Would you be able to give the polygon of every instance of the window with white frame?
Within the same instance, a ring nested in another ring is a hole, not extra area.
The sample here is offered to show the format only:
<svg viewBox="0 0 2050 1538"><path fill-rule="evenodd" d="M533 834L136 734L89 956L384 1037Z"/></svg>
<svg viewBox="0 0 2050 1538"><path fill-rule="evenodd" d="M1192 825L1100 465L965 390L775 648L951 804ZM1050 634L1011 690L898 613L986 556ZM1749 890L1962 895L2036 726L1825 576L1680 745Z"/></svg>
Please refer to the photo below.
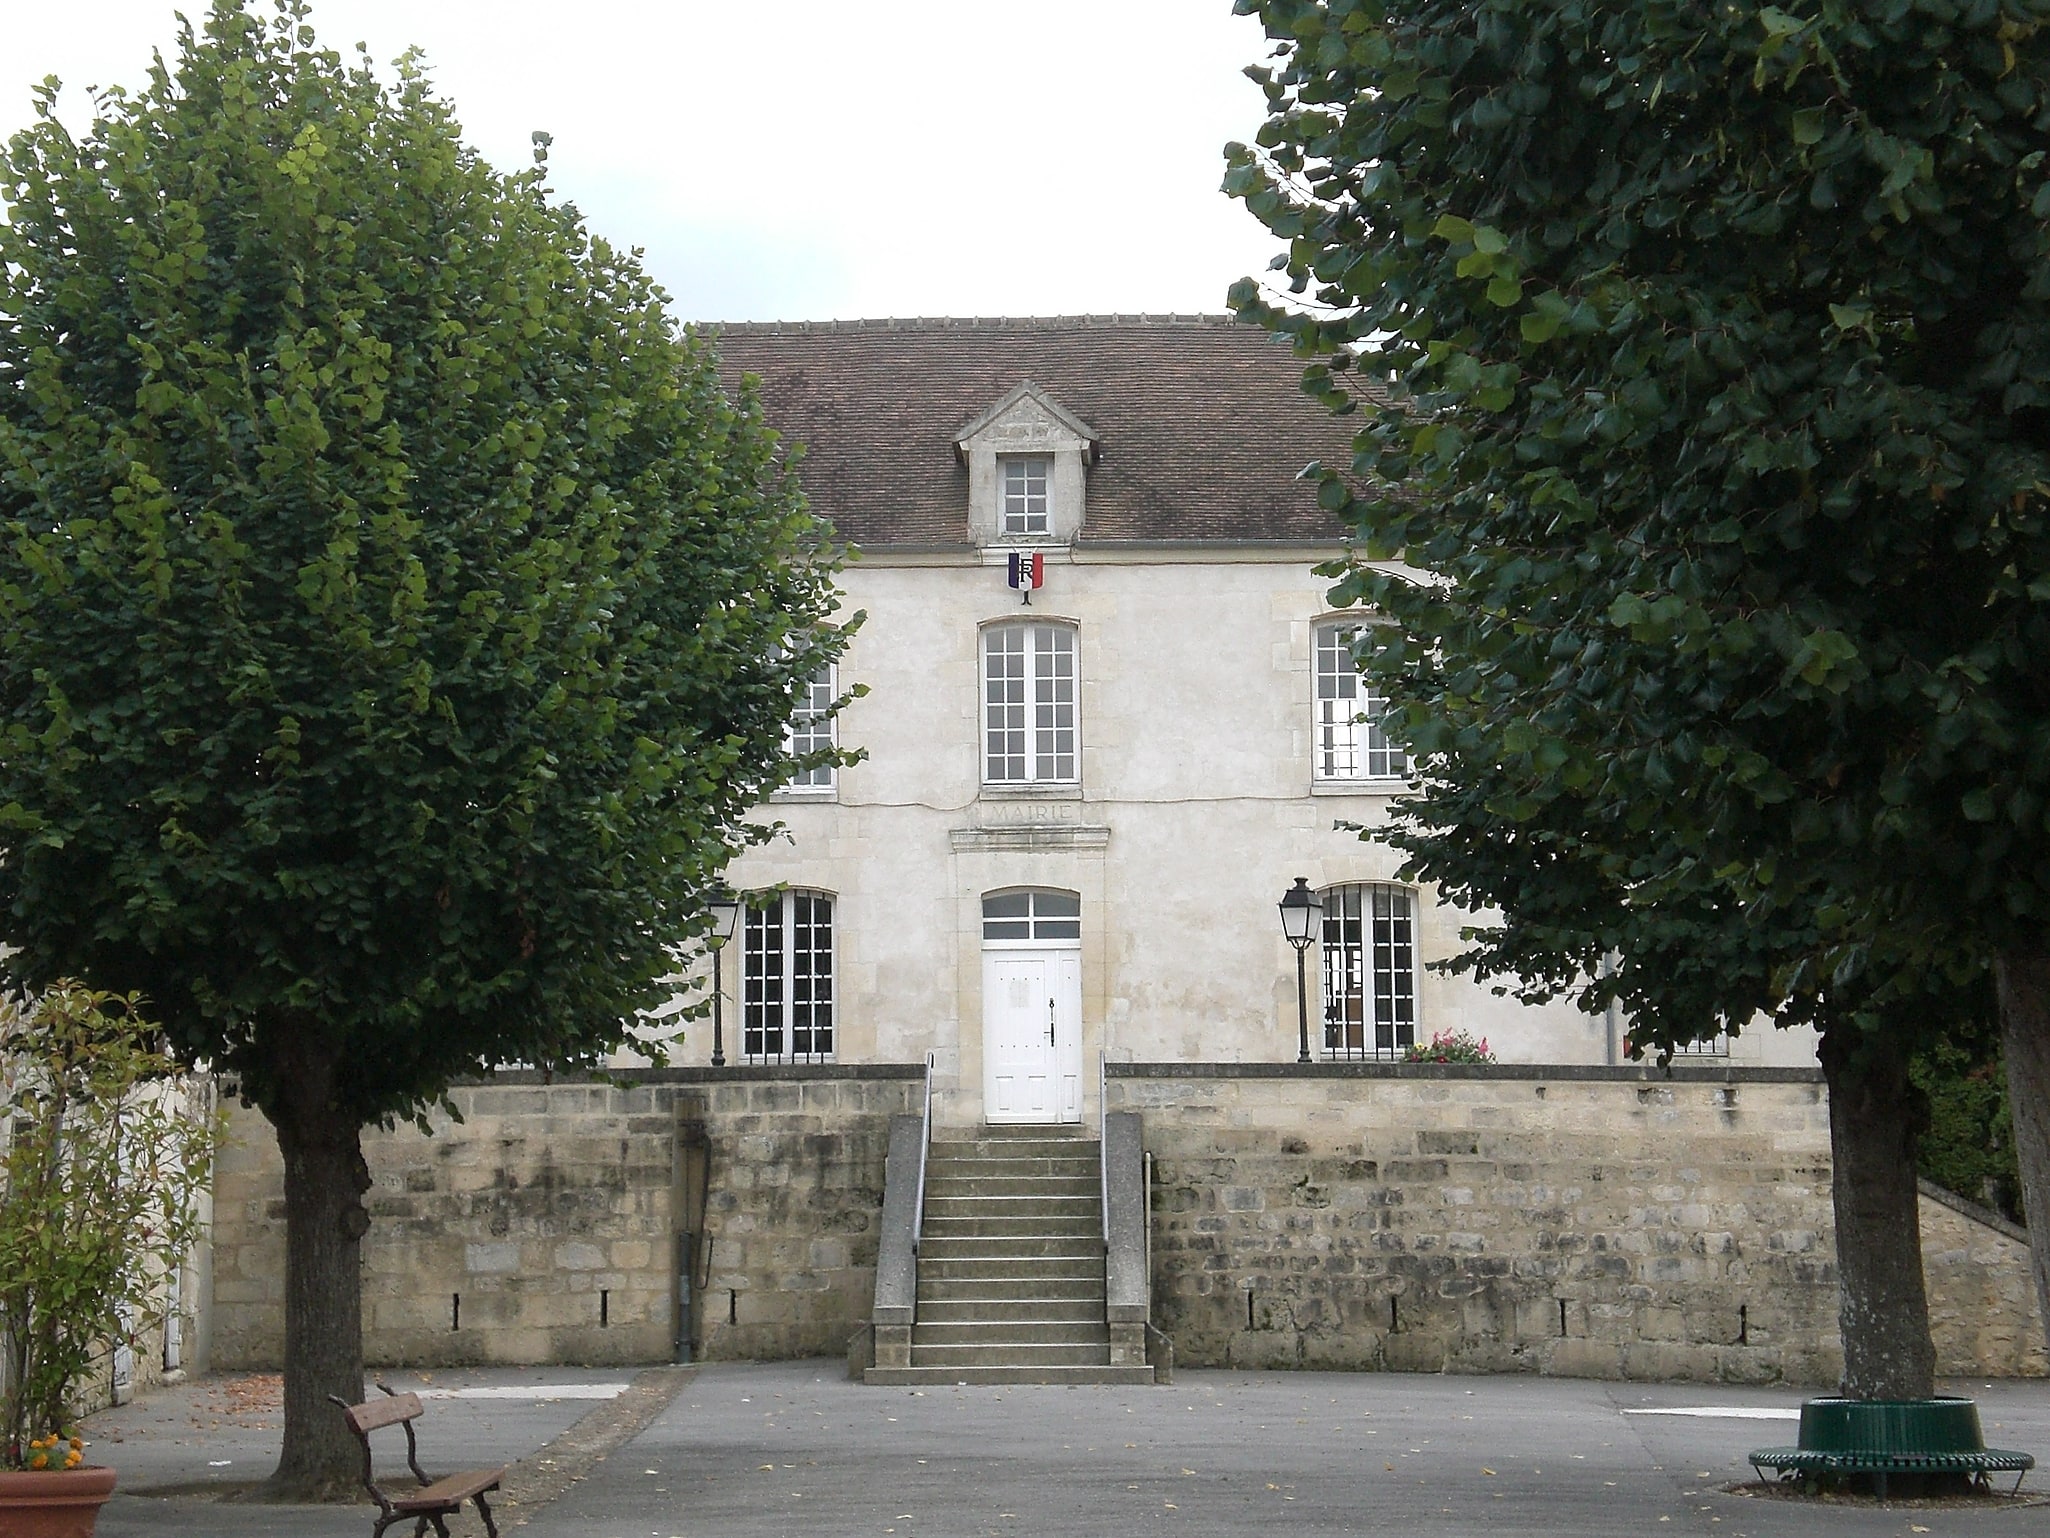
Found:
<svg viewBox="0 0 2050 1538"><path fill-rule="evenodd" d="M836 726L831 711L836 689L836 669L828 663L808 681L786 729L786 745L790 754L797 755L830 749L836 745ZM819 793L833 790L836 782L835 766L828 764L798 772L787 784L786 789L801 792Z"/></svg>
<svg viewBox="0 0 2050 1538"><path fill-rule="evenodd" d="M1051 455L1003 455L998 460L1001 481L1000 494L1000 521L1002 533L1007 536L1046 535L1049 531L1049 488L1051 476Z"/></svg>
<svg viewBox="0 0 2050 1538"><path fill-rule="evenodd" d="M1364 884L1333 887L1323 892L1322 957L1325 1056L1336 1058L1362 1058L1397 1055L1416 1041L1417 1012L1414 900L1408 889Z"/></svg>
<svg viewBox="0 0 2050 1538"><path fill-rule="evenodd" d="M1316 717L1315 776L1325 780L1356 780L1402 778L1409 774L1409 758L1404 748L1390 740L1381 723L1388 702L1362 678L1354 662L1351 645L1360 632L1359 625L1332 624L1316 627L1314 640Z"/></svg>
<svg viewBox="0 0 2050 1538"><path fill-rule="evenodd" d="M801 1062L827 1060L834 1054L834 903L829 894L793 889L748 904L742 938L741 1001L743 1054L752 1061Z"/></svg>
<svg viewBox="0 0 2050 1538"><path fill-rule="evenodd" d="M985 712L984 780L992 784L1070 784L1078 782L1075 630L1063 623L1019 621L988 626L983 633Z"/></svg>
<svg viewBox="0 0 2050 1538"><path fill-rule="evenodd" d="M986 942L1048 941L1074 941L1080 939L1080 897L1076 893L1044 889L1030 889L988 894L983 898L983 937Z"/></svg>

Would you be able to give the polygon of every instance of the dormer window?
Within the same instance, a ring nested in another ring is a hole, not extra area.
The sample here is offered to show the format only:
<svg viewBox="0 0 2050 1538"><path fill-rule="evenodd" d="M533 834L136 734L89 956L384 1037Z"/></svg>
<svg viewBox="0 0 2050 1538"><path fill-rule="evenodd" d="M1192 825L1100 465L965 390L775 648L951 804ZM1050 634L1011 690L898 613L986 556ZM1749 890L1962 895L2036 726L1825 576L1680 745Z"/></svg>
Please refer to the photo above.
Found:
<svg viewBox="0 0 2050 1538"><path fill-rule="evenodd" d="M1002 533L1010 537L1043 536L1049 532L1048 492L1052 473L1052 461L1050 455L1000 455L998 461L1001 473Z"/></svg>
<svg viewBox="0 0 2050 1538"><path fill-rule="evenodd" d="M968 528L972 543L986 548L1003 544L1072 545L1080 534L1086 515L1086 474L1096 455L1097 432L1028 380L1019 384L955 434L954 448L968 469Z"/></svg>

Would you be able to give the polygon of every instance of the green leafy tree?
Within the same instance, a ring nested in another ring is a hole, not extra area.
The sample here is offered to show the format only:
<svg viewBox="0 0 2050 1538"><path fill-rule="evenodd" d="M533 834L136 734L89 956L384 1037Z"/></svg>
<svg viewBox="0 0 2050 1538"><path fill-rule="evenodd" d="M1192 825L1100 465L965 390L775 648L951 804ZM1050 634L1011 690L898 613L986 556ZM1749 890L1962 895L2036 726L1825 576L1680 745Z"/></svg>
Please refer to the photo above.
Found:
<svg viewBox="0 0 2050 1538"><path fill-rule="evenodd" d="M2025 1185L2050 1190L2050 595L2050 164L2050 14L2041 5L1952 0L1795 7L1470 0L1239 0L1277 43L1258 145L1231 147L1227 186L1290 245L1279 263L1298 301L1235 291L1242 313L1293 337L1309 360L1304 387L1363 419L1350 465L1320 467L1324 502L1359 528L1363 547L1340 592L1383 613L1362 651L1425 769L1393 841L1455 901L1502 910L1467 959L1528 991L1632 1008L1638 1045L1660 1050L1763 1013L1819 1026L1830 1087L1848 1392L1926 1394L1930 1369L1913 1200L1913 1133L1925 1112L1906 1067L1990 971L1998 982ZM2037 1225L2037 1282L2050 1299L2050 1237Z"/></svg>
<svg viewBox="0 0 2050 1538"><path fill-rule="evenodd" d="M783 732L805 681L836 653L832 551L751 398L723 394L709 346L677 331L637 260L588 234L574 208L550 201L542 167L501 175L478 158L410 55L392 83L317 46L301 0L264 19L222 0L137 93L109 92L88 136L75 140L49 108L8 146L0 256L0 908L8 974L31 984L62 974L147 995L183 1058L222 1070L275 1126L284 1164L287 1222L285 1431L278 1487L345 1489L357 1454L325 1396L362 1397L358 1242L368 1226L360 1127L421 1112L453 1078L514 1060L562 1070L597 1063L666 987L721 866L750 836L743 815L797 769Z"/></svg>

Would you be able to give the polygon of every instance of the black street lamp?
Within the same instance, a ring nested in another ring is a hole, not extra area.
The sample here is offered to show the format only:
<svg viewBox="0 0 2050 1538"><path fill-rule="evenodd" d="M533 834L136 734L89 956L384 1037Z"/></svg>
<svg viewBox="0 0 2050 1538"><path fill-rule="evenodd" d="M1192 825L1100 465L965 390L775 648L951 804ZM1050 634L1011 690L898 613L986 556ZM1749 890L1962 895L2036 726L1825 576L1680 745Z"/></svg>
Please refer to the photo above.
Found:
<svg viewBox="0 0 2050 1538"><path fill-rule="evenodd" d="M712 1020L714 1037L711 1064L715 1067L725 1067L726 1060L723 1047L722 994L722 975L721 954L725 945L734 936L742 905L741 899L722 882L713 889L707 906L714 919L714 930L708 940L712 971Z"/></svg>
<svg viewBox="0 0 2050 1538"><path fill-rule="evenodd" d="M1307 878L1298 877L1278 904L1284 935L1295 951L1298 988L1299 1020L1299 1063L1307 1064L1312 1061L1308 1036L1305 961L1306 950L1316 937L1323 910L1320 898L1308 888Z"/></svg>

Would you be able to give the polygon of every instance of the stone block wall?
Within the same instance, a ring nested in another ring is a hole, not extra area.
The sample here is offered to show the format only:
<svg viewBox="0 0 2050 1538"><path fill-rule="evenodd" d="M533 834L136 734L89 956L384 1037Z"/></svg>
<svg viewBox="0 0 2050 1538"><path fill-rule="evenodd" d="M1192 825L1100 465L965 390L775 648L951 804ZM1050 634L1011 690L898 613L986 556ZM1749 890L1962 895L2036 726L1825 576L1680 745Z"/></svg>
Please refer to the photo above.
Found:
<svg viewBox="0 0 2050 1538"><path fill-rule="evenodd" d="M1926 1182L1922 1185L1921 1226L1925 1278L1939 1375L1975 1377L2050 1377L2050 1356L2031 1271L2027 1232L1998 1215Z"/></svg>
<svg viewBox="0 0 2050 1538"><path fill-rule="evenodd" d="M363 1247L365 1350L369 1362L393 1365L553 1362L598 1365L669 1361L676 1350L680 1233L700 1234L692 1259L696 1307L685 1331L705 1357L779 1357L838 1352L869 1310L889 1118L917 1106L923 1068L831 1067L619 1071L603 1083L510 1072L451 1092L461 1121L436 1112L427 1130L365 1131L372 1225ZM284 1208L276 1141L258 1113L238 1108L216 1182L212 1288L213 1363L220 1368L276 1367L283 1353Z"/></svg>
<svg viewBox="0 0 2050 1538"><path fill-rule="evenodd" d="M1110 1065L1109 1108L1139 1111L1153 1158L1153 1316L1184 1365L1535 1372L1612 1378L1827 1384L1839 1374L1826 1099L1819 1074L1800 1070L1479 1067L1370 1065Z"/></svg>

